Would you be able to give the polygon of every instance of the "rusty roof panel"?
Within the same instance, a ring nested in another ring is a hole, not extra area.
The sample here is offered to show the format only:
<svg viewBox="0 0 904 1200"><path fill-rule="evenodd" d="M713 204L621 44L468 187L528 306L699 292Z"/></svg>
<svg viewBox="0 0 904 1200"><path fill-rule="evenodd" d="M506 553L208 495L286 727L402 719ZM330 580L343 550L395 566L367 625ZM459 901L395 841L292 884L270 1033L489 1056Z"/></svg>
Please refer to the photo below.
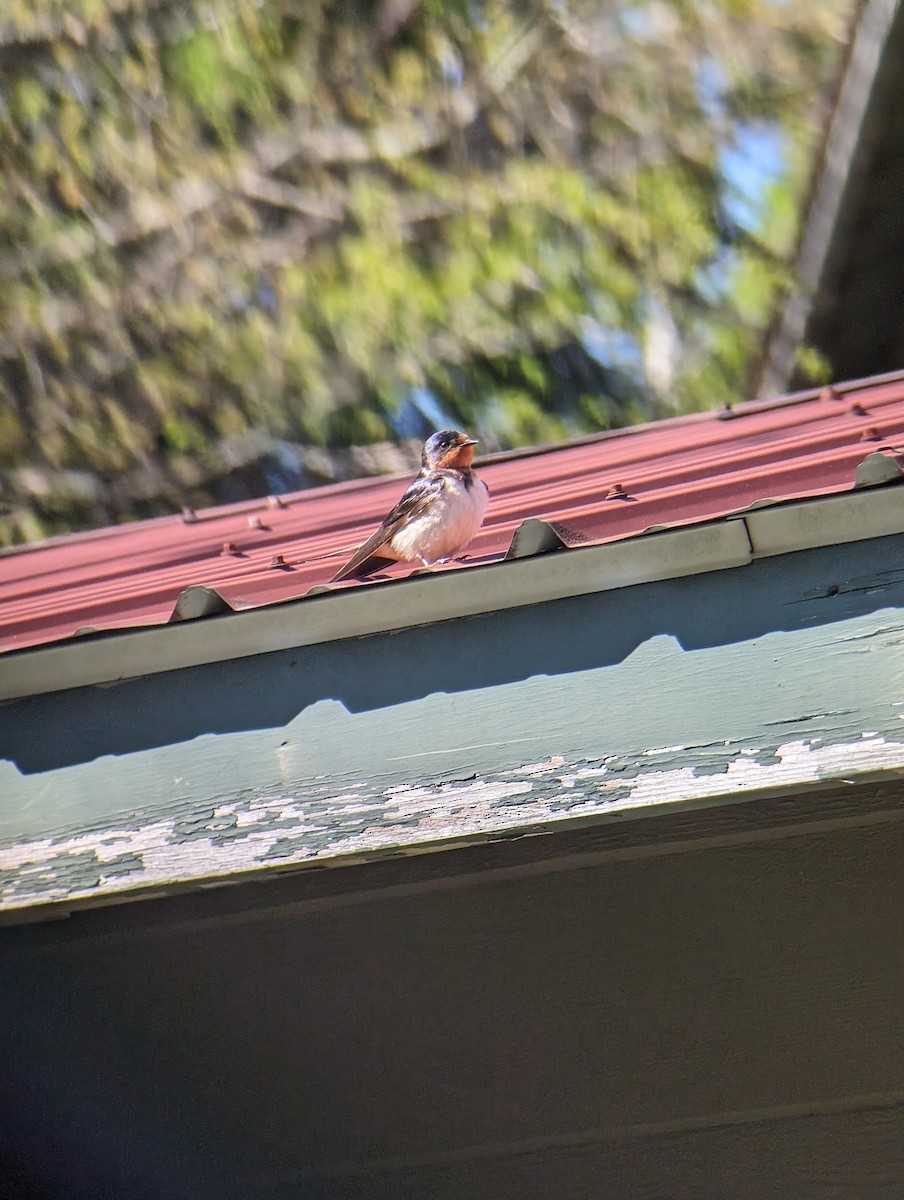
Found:
<svg viewBox="0 0 904 1200"><path fill-rule="evenodd" d="M556 526L566 544L626 539L657 527L687 525L723 517L757 504L842 492L853 488L857 466L876 451L904 462L904 376L898 375L716 412L691 415L595 436L565 445L497 455L477 464L492 493L485 525L469 547L466 565L505 558L517 529L530 517ZM216 610L220 602L235 609L253 608L298 598L327 583L347 554L373 530L407 485L407 479L397 477L354 481L293 494L87 532L16 548L0 554L0 650L44 644L82 632L146 626ZM412 568L401 563L386 570L385 578L407 575ZM378 581L343 583L343 587L380 586Z"/></svg>

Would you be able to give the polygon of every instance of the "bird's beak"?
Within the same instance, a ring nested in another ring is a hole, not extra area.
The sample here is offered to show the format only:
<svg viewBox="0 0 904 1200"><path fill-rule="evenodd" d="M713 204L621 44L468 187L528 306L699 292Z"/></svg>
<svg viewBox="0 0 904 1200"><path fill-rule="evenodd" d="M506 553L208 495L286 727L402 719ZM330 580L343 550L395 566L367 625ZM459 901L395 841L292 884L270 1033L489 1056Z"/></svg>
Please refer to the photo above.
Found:
<svg viewBox="0 0 904 1200"><path fill-rule="evenodd" d="M460 444L464 446L469 445L475 445L479 444L479 440L474 438L470 438L465 440Z"/></svg>

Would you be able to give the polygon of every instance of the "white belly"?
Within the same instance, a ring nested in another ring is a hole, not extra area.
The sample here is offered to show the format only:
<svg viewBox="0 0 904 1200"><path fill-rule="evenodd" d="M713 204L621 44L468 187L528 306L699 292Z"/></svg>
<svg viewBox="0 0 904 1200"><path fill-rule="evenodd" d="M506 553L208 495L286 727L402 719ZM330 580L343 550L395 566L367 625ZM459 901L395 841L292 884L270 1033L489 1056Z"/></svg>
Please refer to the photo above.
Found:
<svg viewBox="0 0 904 1200"><path fill-rule="evenodd" d="M391 542L392 551L403 561L425 560L430 563L455 556L465 548L481 526L488 503L488 491L486 485L475 475L470 488L457 476L449 475L444 478L443 495L429 512L414 519L403 529L396 533Z"/></svg>

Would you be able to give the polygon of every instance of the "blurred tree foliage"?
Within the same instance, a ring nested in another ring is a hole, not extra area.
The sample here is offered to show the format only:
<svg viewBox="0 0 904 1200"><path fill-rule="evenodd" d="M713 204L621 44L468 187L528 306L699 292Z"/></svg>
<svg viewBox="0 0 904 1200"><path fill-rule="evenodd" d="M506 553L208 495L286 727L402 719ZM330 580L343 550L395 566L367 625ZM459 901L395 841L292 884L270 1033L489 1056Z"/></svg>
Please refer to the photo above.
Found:
<svg viewBox="0 0 904 1200"><path fill-rule="evenodd" d="M333 448L421 434L439 417L476 431L491 447L549 440L737 397L781 283L824 86L843 35L847 3L820 0L227 0L5 0L0 18L0 466L6 490L0 541L216 498L217 450L255 431L283 444ZM764 212L738 216L730 154L749 132L781 130L785 169Z"/></svg>

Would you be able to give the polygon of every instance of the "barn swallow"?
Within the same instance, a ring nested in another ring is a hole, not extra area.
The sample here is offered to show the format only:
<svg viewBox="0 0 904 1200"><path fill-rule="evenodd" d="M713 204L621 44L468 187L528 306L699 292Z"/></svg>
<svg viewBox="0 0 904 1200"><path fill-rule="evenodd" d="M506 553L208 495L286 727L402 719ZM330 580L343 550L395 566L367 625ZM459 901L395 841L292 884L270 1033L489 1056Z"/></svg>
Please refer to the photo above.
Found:
<svg viewBox="0 0 904 1200"><path fill-rule="evenodd" d="M443 430L432 435L424 444L421 471L380 526L333 578L332 582L363 577L392 561L416 561L427 567L452 558L470 542L482 523L489 497L488 487L471 468L476 440L455 430Z"/></svg>

